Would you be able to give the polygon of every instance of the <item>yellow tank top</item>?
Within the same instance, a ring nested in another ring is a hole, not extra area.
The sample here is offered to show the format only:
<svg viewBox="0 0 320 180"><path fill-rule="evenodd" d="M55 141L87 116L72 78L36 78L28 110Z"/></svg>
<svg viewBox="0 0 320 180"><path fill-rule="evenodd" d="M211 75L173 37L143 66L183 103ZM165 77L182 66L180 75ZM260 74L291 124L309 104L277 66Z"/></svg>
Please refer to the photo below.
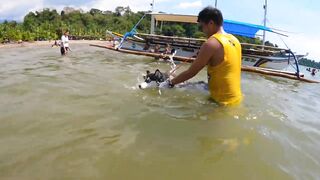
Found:
<svg viewBox="0 0 320 180"><path fill-rule="evenodd" d="M208 65L208 81L210 94L212 99L218 103L222 105L232 105L240 103L242 99L241 84L241 64L242 56L241 45L237 38L230 34L215 34L208 39L214 38L218 40L223 46L224 50L224 60L219 65L215 66Z"/></svg>

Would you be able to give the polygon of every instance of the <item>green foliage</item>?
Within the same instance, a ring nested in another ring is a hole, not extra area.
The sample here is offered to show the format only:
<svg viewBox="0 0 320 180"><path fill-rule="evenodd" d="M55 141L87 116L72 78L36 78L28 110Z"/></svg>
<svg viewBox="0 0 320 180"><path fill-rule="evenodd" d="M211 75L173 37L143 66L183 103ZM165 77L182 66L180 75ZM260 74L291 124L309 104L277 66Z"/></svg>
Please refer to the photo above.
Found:
<svg viewBox="0 0 320 180"><path fill-rule="evenodd" d="M186 33L186 31L181 24L173 23L168 23L170 24L166 24L162 29L162 33L161 31L160 33L167 36L184 36Z"/></svg>
<svg viewBox="0 0 320 180"><path fill-rule="evenodd" d="M105 38L106 34L106 30L116 31L114 32L124 33L131 30L134 25L141 19L145 12L133 13L129 7L117 7L114 12L108 11L104 12L98 9L92 9L88 12L84 12L67 6L60 14L56 10L47 8L40 11L30 12L25 16L22 23L18 23L14 21L10 22L4 21L0 26L0 42L9 41L16 41L21 40L26 41L58 39L67 28L70 32L71 36L92 39L96 39ZM200 38L205 38L204 34L198 30L198 26L194 24L182 23L167 23L169 22L157 25L156 32L159 34L170 36L176 36ZM146 16L141 22L137 28L137 31L143 33L150 33L150 16ZM238 37L241 42L254 43L261 43L260 39L253 39L241 37Z"/></svg>
<svg viewBox="0 0 320 180"><path fill-rule="evenodd" d="M308 58L303 58L299 60L299 64L305 66L315 68L320 69L320 62L315 62L314 60L306 59Z"/></svg>
<svg viewBox="0 0 320 180"><path fill-rule="evenodd" d="M121 33L124 33L130 30L139 20L143 16L145 12L141 12L133 13L129 7L117 7L114 13L109 11L104 12L98 9L92 9L88 12L85 12L67 7L59 14L56 10L44 9L42 11L30 12L25 16L22 23L18 23L14 21L0 23L0 42L6 42L22 40L24 41L47 40L58 39L66 29L70 31L71 36L93 39L105 38L106 34L106 30L110 30ZM148 33L150 26L150 18L146 17L137 28L138 32Z"/></svg>
<svg viewBox="0 0 320 180"><path fill-rule="evenodd" d="M25 41L30 41L28 42L32 41L31 42L35 40L36 35L35 34L28 31L26 31L22 33L22 39Z"/></svg>
<svg viewBox="0 0 320 180"><path fill-rule="evenodd" d="M249 38L241 36L236 35L236 36L241 43L245 43L256 44L262 44L262 40L261 40L258 38ZM266 45L268 45L267 43Z"/></svg>

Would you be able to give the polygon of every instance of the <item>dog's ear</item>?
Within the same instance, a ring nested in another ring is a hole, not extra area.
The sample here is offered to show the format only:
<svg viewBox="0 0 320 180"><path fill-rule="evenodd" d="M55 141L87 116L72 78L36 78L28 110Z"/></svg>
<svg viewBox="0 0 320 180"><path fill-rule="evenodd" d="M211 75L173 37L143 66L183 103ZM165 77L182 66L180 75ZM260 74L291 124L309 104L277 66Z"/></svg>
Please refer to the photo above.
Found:
<svg viewBox="0 0 320 180"><path fill-rule="evenodd" d="M159 74L162 74L160 70L158 69L157 69L154 74L157 76L159 76Z"/></svg>
<svg viewBox="0 0 320 180"><path fill-rule="evenodd" d="M162 78L163 75L162 74L160 71L161 70L156 70L155 74L154 74L158 81Z"/></svg>
<svg viewBox="0 0 320 180"><path fill-rule="evenodd" d="M150 74L150 71L148 70L146 71L147 75Z"/></svg>

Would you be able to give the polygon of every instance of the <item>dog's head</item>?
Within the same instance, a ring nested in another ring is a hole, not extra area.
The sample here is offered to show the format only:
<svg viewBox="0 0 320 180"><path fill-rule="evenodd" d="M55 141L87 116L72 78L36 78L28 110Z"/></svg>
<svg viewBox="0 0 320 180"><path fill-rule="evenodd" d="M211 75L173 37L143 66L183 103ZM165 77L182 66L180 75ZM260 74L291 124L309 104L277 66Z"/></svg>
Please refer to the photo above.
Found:
<svg viewBox="0 0 320 180"><path fill-rule="evenodd" d="M164 82L165 81L169 78L167 74L166 73L162 73L158 68L154 73L150 73L150 71L146 71L146 76L145 74L144 79L145 81L139 85L139 88L142 89L158 87L160 83Z"/></svg>

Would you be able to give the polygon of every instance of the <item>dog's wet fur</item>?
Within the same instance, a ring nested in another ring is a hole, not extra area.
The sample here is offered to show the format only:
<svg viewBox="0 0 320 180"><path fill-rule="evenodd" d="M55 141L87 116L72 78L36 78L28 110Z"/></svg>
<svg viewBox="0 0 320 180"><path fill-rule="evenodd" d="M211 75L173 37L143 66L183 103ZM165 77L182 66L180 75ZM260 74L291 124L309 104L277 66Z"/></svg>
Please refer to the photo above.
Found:
<svg viewBox="0 0 320 180"><path fill-rule="evenodd" d="M142 77L144 77L144 82L138 85L139 89L155 88L159 87L160 83L165 82L165 81L174 77L175 77L175 71L177 70L176 65L173 59L177 51L174 49L172 49L171 53L172 55L169 60L170 63L171 61L171 70L165 73L161 72L158 68L154 73L150 73L150 71L148 70L146 71L146 75ZM202 81L198 82L192 83L182 83L178 85L174 86L178 88L194 89L207 91L208 89L208 84Z"/></svg>
<svg viewBox="0 0 320 180"><path fill-rule="evenodd" d="M154 73L150 73L150 71L146 71L145 82L147 83L151 83L149 82L154 81L158 83L161 83L165 81L169 78L169 75L166 73L162 73L158 68Z"/></svg>
<svg viewBox="0 0 320 180"><path fill-rule="evenodd" d="M139 87L140 89L155 88L159 87L159 84L166 81L168 78L169 80L169 73L163 73L158 69L153 73L149 72L151 71L146 71L146 75L144 77L144 82L139 85ZM189 90L196 89L202 91L207 91L208 89L208 85L207 83L203 81L198 81L200 82L184 83L180 84L174 87L185 89L191 89Z"/></svg>
<svg viewBox="0 0 320 180"><path fill-rule="evenodd" d="M152 73L148 70L146 71L146 75L144 77L144 83L140 84L139 87L140 89L144 89L151 86L152 87L160 86L158 85L163 82L165 82L168 78L169 80L169 74L167 73L163 73L158 69L153 73Z"/></svg>

